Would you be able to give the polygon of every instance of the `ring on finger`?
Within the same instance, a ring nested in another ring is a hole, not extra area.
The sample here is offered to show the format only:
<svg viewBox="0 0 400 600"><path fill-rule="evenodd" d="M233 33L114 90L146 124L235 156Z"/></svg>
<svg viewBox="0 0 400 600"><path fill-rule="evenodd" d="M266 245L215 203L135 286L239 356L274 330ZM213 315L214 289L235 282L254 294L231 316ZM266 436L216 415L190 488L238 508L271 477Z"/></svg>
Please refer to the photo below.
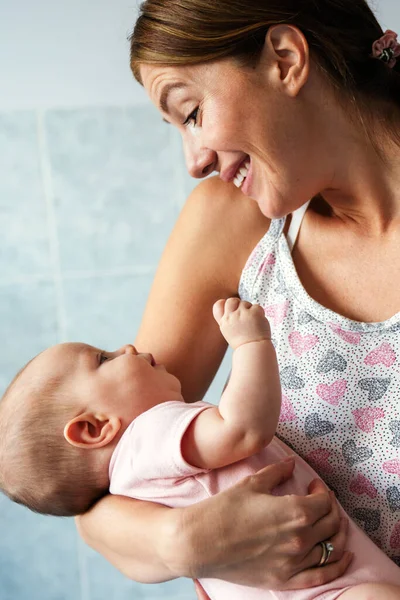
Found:
<svg viewBox="0 0 400 600"><path fill-rule="evenodd" d="M318 544L320 545L322 549L322 553L321 558L317 566L319 567L325 565L328 561L334 549L332 543L323 541Z"/></svg>

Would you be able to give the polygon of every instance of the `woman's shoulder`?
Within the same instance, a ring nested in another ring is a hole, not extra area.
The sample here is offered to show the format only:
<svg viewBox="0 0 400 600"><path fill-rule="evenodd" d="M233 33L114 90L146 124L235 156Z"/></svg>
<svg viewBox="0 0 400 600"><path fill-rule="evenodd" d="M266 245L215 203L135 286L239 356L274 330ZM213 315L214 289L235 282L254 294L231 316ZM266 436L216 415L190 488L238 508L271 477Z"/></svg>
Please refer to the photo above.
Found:
<svg viewBox="0 0 400 600"><path fill-rule="evenodd" d="M208 243L215 244L215 249L220 248L223 252L230 251L235 255L242 257L243 264L254 247L269 228L270 222L261 212L256 202L245 196L231 183L224 182L218 177L212 177L201 182L192 192L188 198L181 214L180 219L186 227L193 228L201 240L207 237Z"/></svg>
<svg viewBox="0 0 400 600"><path fill-rule="evenodd" d="M269 221L260 211L256 202L246 196L232 183L227 183L221 180L219 176L214 176L203 180L193 189L187 200L186 205L190 205L195 202L200 210L207 208L207 211L211 209L213 214L217 216L223 211L228 216L240 213L251 217L256 222L263 223L264 228Z"/></svg>
<svg viewBox="0 0 400 600"><path fill-rule="evenodd" d="M243 195L233 184L224 182L217 177L212 177L203 181L192 191L183 208L174 232L175 241L178 236L180 248L184 245L187 256L201 256L203 265L207 270L211 266L215 276L224 279L231 290L237 289L241 273L249 256L259 241L268 230L270 222L260 211L256 202Z"/></svg>

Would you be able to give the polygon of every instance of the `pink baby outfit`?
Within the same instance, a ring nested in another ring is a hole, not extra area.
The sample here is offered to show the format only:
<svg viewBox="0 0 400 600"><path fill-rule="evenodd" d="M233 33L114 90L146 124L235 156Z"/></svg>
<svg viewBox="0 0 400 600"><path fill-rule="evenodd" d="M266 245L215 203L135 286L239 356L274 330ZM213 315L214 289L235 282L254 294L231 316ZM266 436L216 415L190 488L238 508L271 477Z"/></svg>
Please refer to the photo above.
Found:
<svg viewBox="0 0 400 600"><path fill-rule="evenodd" d="M190 423L203 411L213 406L202 402L191 404L174 401L158 405L136 418L124 433L113 454L110 464L110 489L111 493L159 503L174 507L184 507L209 497L233 485L245 476L252 474L268 464L278 461L293 453L282 441L275 438L270 445L257 455L220 469L206 470L191 466L184 460L181 450L181 441ZM214 579L205 579L200 582L212 600L260 600L264 599L295 600L335 600L347 588L357 584L375 581L384 581L400 585L400 569L376 547L366 535L355 524L351 522L348 547L356 554L353 562L345 576L327 585L312 589L287 592L266 591L233 584ZM317 474L301 458L296 457L295 477L275 490L275 495L294 494L306 494L308 484Z"/></svg>
<svg viewBox="0 0 400 600"><path fill-rule="evenodd" d="M283 399L277 434L308 462L336 493L343 507L377 545L400 566L400 312L384 322L374 323L356 322L339 315L317 303L308 295L299 279L292 259L291 252L306 206L293 213L288 235L284 234L285 219L274 220L248 260L241 277L239 292L241 298L262 305L270 322L279 364Z"/></svg>

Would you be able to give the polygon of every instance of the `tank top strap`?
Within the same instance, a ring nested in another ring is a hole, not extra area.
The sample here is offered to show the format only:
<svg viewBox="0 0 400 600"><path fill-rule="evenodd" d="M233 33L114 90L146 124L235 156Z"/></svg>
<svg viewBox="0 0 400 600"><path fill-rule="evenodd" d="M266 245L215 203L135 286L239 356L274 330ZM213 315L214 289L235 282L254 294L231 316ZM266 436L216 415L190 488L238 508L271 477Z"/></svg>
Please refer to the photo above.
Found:
<svg viewBox="0 0 400 600"><path fill-rule="evenodd" d="M308 207L311 201L308 201L302 206L293 212L291 216L291 221L286 236L286 238L291 253L296 242L303 218Z"/></svg>

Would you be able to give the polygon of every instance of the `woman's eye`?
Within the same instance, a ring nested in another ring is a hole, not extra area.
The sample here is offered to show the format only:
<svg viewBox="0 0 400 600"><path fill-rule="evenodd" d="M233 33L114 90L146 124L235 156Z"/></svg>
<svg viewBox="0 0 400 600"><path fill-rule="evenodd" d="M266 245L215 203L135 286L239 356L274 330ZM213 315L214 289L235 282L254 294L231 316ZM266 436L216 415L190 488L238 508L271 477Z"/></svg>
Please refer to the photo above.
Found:
<svg viewBox="0 0 400 600"><path fill-rule="evenodd" d="M198 111L199 113L199 107L196 107L188 116L184 122L183 124L186 125L193 124L191 125L196 125L197 121Z"/></svg>

